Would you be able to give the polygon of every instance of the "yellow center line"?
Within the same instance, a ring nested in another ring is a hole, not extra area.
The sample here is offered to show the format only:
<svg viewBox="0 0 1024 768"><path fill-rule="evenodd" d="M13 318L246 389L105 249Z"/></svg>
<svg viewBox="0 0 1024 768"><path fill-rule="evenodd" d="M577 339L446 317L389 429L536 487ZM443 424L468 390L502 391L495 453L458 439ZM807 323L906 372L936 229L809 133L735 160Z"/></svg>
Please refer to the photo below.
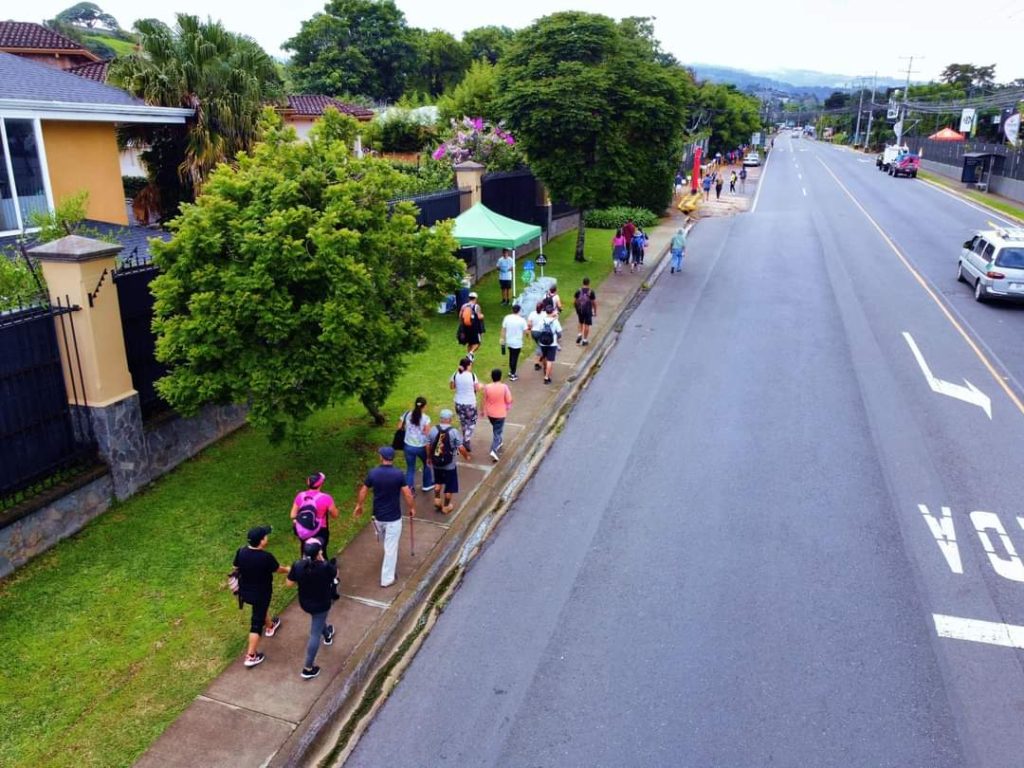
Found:
<svg viewBox="0 0 1024 768"><path fill-rule="evenodd" d="M919 284L929 296L975 354L997 383L1003 390L1020 412L1024 415L1024 404L1006 382L966 330L952 314L946 304L931 288L925 280L888 236L881 227L819 156L818 160L832 178L868 220Z"/></svg>

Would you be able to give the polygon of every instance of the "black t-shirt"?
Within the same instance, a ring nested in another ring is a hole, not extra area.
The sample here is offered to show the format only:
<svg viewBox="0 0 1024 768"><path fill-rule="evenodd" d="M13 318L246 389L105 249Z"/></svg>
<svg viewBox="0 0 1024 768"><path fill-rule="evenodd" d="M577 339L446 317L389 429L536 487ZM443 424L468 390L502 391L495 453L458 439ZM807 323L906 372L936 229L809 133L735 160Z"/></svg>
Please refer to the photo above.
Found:
<svg viewBox="0 0 1024 768"><path fill-rule="evenodd" d="M271 597L273 586L273 576L279 567L279 563L272 554L264 550L242 547L236 554L233 564L239 568L240 594L243 600L249 601Z"/></svg>
<svg viewBox="0 0 1024 768"><path fill-rule="evenodd" d="M585 290L589 292L589 304L581 311L585 314L593 314L593 305L596 300L596 294L591 288L584 289L582 287L574 293L574 303L579 314L580 310L580 305L579 300L582 294L583 296Z"/></svg>
<svg viewBox="0 0 1024 768"><path fill-rule="evenodd" d="M393 466L380 465L370 470L363 484L373 490L373 517L381 522L391 522L401 519L401 510L400 503L401 489L406 486L405 473Z"/></svg>
<svg viewBox="0 0 1024 768"><path fill-rule="evenodd" d="M298 595L300 605L304 611L312 614L321 613L328 610L332 604L333 582L337 574L337 569L331 562L310 560L304 558L293 563L287 578L298 585Z"/></svg>

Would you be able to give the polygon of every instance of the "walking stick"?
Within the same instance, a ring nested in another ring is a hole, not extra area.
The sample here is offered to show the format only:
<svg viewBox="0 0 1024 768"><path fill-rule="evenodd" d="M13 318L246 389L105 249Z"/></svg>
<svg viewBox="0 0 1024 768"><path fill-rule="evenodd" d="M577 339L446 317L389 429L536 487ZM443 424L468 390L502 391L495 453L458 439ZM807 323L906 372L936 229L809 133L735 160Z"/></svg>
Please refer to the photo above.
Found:
<svg viewBox="0 0 1024 768"><path fill-rule="evenodd" d="M409 520L410 530L411 554L413 558L415 555L415 549L414 526L414 515L411 511Z"/></svg>

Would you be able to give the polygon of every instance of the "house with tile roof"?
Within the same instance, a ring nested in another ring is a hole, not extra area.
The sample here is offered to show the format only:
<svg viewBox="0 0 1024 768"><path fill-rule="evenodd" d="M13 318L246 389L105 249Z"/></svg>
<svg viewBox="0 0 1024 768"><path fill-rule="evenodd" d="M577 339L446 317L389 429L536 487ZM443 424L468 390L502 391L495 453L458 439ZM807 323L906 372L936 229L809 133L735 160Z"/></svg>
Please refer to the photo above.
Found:
<svg viewBox="0 0 1024 768"><path fill-rule="evenodd" d="M101 61L100 57L84 48L77 42L38 23L11 21L0 21L0 51L19 56L52 67L64 70Z"/></svg>
<svg viewBox="0 0 1024 768"><path fill-rule="evenodd" d="M287 103L277 109L286 123L294 127L300 138L306 139L315 120L323 116L324 112L327 108L332 107L342 114L351 116L362 122L367 122L373 119L374 114L373 110L355 104L347 103L333 97L320 94L301 94L287 96Z"/></svg>
<svg viewBox="0 0 1024 768"><path fill-rule="evenodd" d="M193 110L151 106L122 90L8 53L0 53L0 238L29 230L31 211L52 211L60 200L86 189L89 194L87 217L95 221L121 226L129 224L115 132L117 124L184 124Z"/></svg>

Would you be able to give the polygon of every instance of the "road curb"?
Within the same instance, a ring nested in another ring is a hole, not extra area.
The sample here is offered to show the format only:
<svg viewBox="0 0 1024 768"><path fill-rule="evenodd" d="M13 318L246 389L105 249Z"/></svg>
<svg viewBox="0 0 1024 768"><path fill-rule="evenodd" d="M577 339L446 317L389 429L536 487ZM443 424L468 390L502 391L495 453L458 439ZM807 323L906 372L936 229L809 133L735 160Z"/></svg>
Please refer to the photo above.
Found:
<svg viewBox="0 0 1024 768"><path fill-rule="evenodd" d="M974 205L989 211L994 214L1011 220L1019 224L1024 225L1024 218L1003 211L968 196L958 190L919 176L918 180L944 192L955 196Z"/></svg>
<svg viewBox="0 0 1024 768"><path fill-rule="evenodd" d="M514 454L510 454L483 480L463 503L464 514L459 516L442 539L435 553L418 567L408 585L363 637L339 674L312 705L310 712L267 764L268 768L295 768L306 765L332 765L346 757L405 667L412 659L448 597L455 590L545 456L576 403L617 342L626 320L636 309L665 268L670 247L667 243L656 257L648 280L640 283L624 299L618 311L563 384L548 413L530 428ZM688 233L696 223L692 221L686 228Z"/></svg>

